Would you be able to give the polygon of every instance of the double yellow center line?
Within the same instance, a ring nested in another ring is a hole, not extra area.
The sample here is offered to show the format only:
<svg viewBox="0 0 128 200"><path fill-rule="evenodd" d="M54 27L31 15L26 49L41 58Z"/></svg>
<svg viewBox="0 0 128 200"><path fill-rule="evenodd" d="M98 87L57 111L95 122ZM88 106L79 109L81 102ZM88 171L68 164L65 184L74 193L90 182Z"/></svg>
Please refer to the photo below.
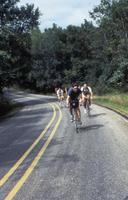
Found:
<svg viewBox="0 0 128 200"><path fill-rule="evenodd" d="M52 105L53 110L53 114L52 118L49 123L41 134L30 147L24 154L17 162L0 181L0 186L2 186L9 178L17 169L21 164L27 157L30 153L43 137L44 135L48 130L54 121L56 116L56 112L55 106L56 106L58 108L59 112L59 118L51 133L41 149L30 165L27 169L23 175L16 184L6 197L5 200L12 200L17 193L20 189L29 176L32 172L39 161L43 155L48 146L52 140L57 130L62 119L62 113L58 105L54 104L56 105Z"/></svg>

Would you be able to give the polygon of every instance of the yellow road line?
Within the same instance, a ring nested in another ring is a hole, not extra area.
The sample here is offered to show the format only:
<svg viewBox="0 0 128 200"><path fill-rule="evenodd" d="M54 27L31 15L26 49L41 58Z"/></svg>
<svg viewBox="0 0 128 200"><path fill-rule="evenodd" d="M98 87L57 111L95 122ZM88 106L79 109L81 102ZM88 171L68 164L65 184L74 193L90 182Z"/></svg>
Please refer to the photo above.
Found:
<svg viewBox="0 0 128 200"><path fill-rule="evenodd" d="M34 159L30 166L28 168L20 179L9 193L6 197L5 200L12 200L15 196L17 193L21 188L32 172L36 166L46 150L48 146L52 140L62 119L62 113L59 107L60 106L55 105L58 107L60 115L59 114L59 118L55 126L52 131L47 140L43 146L42 148Z"/></svg>
<svg viewBox="0 0 128 200"><path fill-rule="evenodd" d="M40 135L29 148L23 155L13 166L3 177L0 181L0 186L1 188L10 177L17 169L21 164L27 157L30 153L35 147L43 137L48 130L49 128L52 124L56 116L56 113L55 106L51 105L53 110L53 115L49 123L45 128L41 134Z"/></svg>

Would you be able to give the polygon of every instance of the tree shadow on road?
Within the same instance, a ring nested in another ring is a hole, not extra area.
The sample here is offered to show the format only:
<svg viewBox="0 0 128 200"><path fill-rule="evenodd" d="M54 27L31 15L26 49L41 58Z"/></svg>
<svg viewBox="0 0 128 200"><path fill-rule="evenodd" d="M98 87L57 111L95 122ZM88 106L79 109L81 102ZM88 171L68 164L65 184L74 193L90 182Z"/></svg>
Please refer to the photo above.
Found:
<svg viewBox="0 0 128 200"><path fill-rule="evenodd" d="M44 97L46 98L35 99L31 99L27 98L29 99L25 98L16 98L19 99L19 103L20 101L23 105L28 106L26 105L32 106L37 105L41 104L40 105L49 103L53 103L57 102L57 99L55 98L48 98Z"/></svg>
<svg viewBox="0 0 128 200"><path fill-rule="evenodd" d="M28 106L33 105L41 104L50 103L57 102L57 100L56 96L47 96L38 94L38 95L30 93L28 93L21 91L18 91L14 92L7 92L7 95L5 91L5 97L6 97L12 101L22 103L22 105L30 105Z"/></svg>

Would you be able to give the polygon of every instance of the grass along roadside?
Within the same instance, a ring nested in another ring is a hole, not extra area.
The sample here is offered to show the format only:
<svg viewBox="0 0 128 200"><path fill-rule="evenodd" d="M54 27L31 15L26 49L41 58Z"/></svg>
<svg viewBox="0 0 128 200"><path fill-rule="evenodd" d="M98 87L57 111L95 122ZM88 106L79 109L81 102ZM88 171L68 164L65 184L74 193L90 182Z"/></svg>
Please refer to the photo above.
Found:
<svg viewBox="0 0 128 200"><path fill-rule="evenodd" d="M112 109L116 110L116 111L121 113L122 114L127 116L128 118L128 93L117 93L113 94L108 94L100 96L95 96L93 100L93 102L99 105L105 106Z"/></svg>

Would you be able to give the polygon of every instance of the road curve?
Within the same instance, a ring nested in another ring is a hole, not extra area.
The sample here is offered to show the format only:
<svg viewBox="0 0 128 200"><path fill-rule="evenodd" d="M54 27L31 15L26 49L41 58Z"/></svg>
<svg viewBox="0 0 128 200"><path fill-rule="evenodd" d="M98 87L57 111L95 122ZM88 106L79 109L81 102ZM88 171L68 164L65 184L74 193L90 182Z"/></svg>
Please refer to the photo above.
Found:
<svg viewBox="0 0 128 200"><path fill-rule="evenodd" d="M80 200L128 200L128 122L119 115L109 110L92 104L91 109L91 116L87 117L83 112L83 108L81 106L82 118L83 123L78 133L75 132L74 123L70 123L70 117L67 108L61 108L63 116L59 126L51 142L31 174L17 193L14 199L31 200ZM45 127L46 127L53 115L53 111L49 103L56 103L56 99L52 97L30 94L26 94L23 92L16 92L8 96L11 98L24 103L25 107L18 113L10 118L5 119L0 121L0 134L1 138L0 143L0 180L24 153L37 138ZM29 156L9 179L0 189L0 200L4 199L14 187L18 181L22 178L23 174L44 144L47 139L47 135L42 142L38 145ZM52 130L57 122L57 118L56 117ZM59 116L59 112L56 107L57 117Z"/></svg>

